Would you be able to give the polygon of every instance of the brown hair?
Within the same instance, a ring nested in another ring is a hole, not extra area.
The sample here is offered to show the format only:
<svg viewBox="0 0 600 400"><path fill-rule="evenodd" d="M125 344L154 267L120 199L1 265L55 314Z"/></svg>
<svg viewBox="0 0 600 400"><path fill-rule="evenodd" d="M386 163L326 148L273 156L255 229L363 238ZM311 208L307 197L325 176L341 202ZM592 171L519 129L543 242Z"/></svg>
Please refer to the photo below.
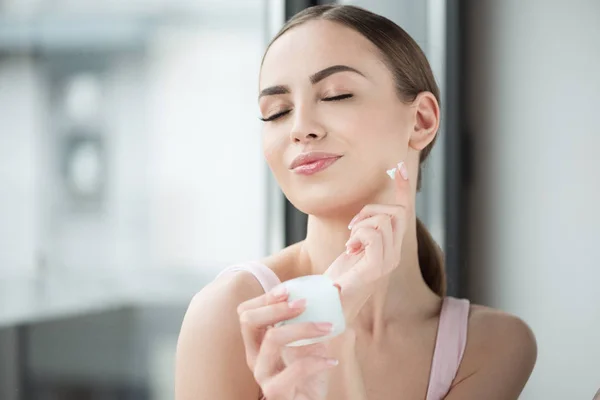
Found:
<svg viewBox="0 0 600 400"><path fill-rule="evenodd" d="M439 90L428 61L422 50L409 34L391 20L356 6L344 5L321 5L305 9L290 19L274 37L267 48L282 35L291 29L312 20L324 20L338 23L355 30L372 42L379 50L383 60L394 76L396 87L401 100L409 103L415 100L418 94L426 91L432 93L440 104L440 97ZM418 245L418 257L422 276L427 285L440 296L444 296L446 291L445 271L442 251L434 240L421 221L417 218L416 228ZM435 141L436 136L432 142L421 151L417 190L421 188L421 166L429 154Z"/></svg>

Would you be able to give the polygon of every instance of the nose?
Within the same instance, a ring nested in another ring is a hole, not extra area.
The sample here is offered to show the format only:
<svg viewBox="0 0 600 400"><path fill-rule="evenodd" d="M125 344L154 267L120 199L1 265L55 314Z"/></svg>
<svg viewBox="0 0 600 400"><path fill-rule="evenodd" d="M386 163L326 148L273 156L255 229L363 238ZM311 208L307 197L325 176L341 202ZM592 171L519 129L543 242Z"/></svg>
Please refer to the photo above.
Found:
<svg viewBox="0 0 600 400"><path fill-rule="evenodd" d="M308 143L314 141L315 141L322 139L325 135L326 134L322 134L313 132L305 132L293 131L291 135L291 140L295 143Z"/></svg>
<svg viewBox="0 0 600 400"><path fill-rule="evenodd" d="M299 115L301 114L296 112L294 124L290 132L290 139L293 143L304 144L323 139L327 134L325 128L309 118L305 115Z"/></svg>

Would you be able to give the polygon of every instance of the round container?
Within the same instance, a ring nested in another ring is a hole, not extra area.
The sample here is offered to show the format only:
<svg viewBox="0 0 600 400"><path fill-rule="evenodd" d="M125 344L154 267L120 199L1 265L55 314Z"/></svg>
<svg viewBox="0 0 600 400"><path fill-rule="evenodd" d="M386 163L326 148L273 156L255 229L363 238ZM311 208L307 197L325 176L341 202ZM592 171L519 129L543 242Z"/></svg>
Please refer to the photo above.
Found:
<svg viewBox="0 0 600 400"><path fill-rule="evenodd" d="M313 322L330 322L333 326L333 331L328 335L320 337L300 340L289 344L289 346L301 346L325 341L338 335L344 332L346 325L338 289L334 286L334 282L329 277L322 275L309 275L290 280L282 283L288 290L288 301L293 301L299 299L306 299L306 307L304 312L295 318L280 322L277 326L296 323Z"/></svg>

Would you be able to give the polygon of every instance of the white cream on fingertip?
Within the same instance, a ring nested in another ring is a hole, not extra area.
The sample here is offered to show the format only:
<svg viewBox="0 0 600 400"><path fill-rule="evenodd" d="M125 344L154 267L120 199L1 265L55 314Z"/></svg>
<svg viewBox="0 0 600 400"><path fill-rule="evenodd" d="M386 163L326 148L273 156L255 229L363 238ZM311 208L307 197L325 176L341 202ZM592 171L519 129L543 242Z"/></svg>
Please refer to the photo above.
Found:
<svg viewBox="0 0 600 400"><path fill-rule="evenodd" d="M397 169L398 168L393 168L391 169L386 171L386 172L392 180L395 180L395 173Z"/></svg>

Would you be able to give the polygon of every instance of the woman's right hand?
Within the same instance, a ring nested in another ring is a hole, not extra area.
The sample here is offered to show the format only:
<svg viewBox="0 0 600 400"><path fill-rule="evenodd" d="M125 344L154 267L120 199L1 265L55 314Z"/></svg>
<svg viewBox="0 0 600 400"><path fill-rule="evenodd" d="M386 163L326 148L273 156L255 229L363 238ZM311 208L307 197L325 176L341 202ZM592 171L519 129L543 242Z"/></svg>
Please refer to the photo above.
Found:
<svg viewBox="0 0 600 400"><path fill-rule="evenodd" d="M350 238L346 244L347 251L341 254L329 267L324 274L332 278L339 289L347 325L352 325L356 317L375 289L375 282L394 271L401 263L404 238L408 228L416 223L414 216L414 200L412 184L409 180L409 176L405 163L399 163L396 169L393 182L395 189L396 198L394 204L367 204L350 222Z"/></svg>
<svg viewBox="0 0 600 400"><path fill-rule="evenodd" d="M274 327L279 322L293 318L301 314L305 308L305 300L298 300L288 303L288 296L284 286L280 285L271 291L241 304L238 309L243 340L245 346L247 363L267 400L321 400L327 397L327 370L337 365L337 361L326 357L327 346L323 343L319 343L297 347L287 347L286 345L297 340L324 336L330 333L332 328L330 323L298 323Z"/></svg>

